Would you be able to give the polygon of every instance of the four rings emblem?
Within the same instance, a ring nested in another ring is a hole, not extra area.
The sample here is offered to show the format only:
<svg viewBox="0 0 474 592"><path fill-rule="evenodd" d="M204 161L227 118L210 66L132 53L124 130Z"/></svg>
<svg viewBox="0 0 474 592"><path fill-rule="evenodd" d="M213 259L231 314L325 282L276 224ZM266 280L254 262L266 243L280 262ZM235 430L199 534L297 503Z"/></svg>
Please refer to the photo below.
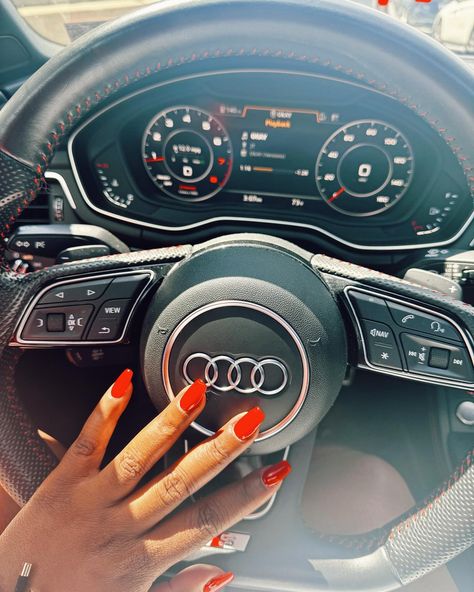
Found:
<svg viewBox="0 0 474 592"><path fill-rule="evenodd" d="M281 362L273 358L266 358L259 360L249 357L241 357L237 359L225 355L221 355L212 357L207 354L200 352L189 355L183 365L183 375L190 385L197 376L193 378L190 375L190 365L193 361L197 365L200 361L203 365L203 374L206 385L217 391L224 392L234 390L240 393L247 394L257 393L269 396L278 394L285 389L289 381L289 376L286 366Z"/></svg>

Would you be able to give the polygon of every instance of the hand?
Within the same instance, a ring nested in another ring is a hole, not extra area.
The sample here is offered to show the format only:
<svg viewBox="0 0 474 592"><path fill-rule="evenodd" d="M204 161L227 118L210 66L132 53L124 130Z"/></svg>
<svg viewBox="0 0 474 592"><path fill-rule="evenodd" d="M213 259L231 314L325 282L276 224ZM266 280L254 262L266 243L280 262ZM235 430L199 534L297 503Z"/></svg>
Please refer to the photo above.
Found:
<svg viewBox="0 0 474 592"><path fill-rule="evenodd" d="M112 589L116 592L146 592L159 575L267 501L275 492L290 469L287 462L254 472L235 484L230 485L171 515L182 502L214 477L254 441L264 417L260 409L255 408L232 419L214 435L197 446L168 469L145 485L140 487L140 481L197 417L205 405L205 384L199 380L180 393L166 409L151 422L104 468L100 468L109 440L132 395L132 371L126 370L103 396L79 435L60 463L0 537L0 590L12 590L25 560L33 564L31 588L40 592L101 592ZM166 592L189 592L190 588L179 588L179 581Z"/></svg>

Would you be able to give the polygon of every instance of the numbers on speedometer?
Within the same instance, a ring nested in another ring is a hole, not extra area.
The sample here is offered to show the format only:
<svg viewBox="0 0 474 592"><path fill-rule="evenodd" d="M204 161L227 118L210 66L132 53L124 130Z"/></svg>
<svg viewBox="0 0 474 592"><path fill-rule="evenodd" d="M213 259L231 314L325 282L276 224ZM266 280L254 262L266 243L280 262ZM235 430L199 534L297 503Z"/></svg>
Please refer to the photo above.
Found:
<svg viewBox="0 0 474 592"><path fill-rule="evenodd" d="M143 158L146 169L154 183L165 193L172 197L190 201L199 201L207 199L219 192L228 180L232 165L232 150L228 134L220 122L207 111L185 106L172 108L161 112L151 121L146 130L143 141Z"/></svg>
<svg viewBox="0 0 474 592"><path fill-rule="evenodd" d="M316 166L316 181L320 194L328 205L345 214L353 216L368 216L378 214L385 211L399 201L407 191L412 179L414 167L414 159L412 149L407 139L399 130L382 121L360 120L344 125L331 135L323 146L318 156Z"/></svg>

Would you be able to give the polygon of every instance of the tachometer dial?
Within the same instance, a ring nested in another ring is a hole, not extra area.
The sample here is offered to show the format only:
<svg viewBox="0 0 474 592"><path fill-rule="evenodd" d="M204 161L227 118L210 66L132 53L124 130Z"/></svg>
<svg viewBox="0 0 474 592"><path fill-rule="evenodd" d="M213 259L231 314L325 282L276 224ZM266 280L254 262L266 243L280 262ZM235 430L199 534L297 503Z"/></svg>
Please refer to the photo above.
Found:
<svg viewBox="0 0 474 592"><path fill-rule="evenodd" d="M232 149L228 134L220 122L209 113L196 108L184 106L171 108L158 114L147 127L143 142L143 158L146 169L154 183L164 192L170 196L188 201L199 201L207 199L219 192L226 183L230 175L232 164Z"/></svg>
<svg viewBox="0 0 474 592"><path fill-rule="evenodd" d="M321 195L328 205L345 214L355 216L368 216L380 213L397 203L406 192L411 182L414 168L414 159L410 143L399 130L382 121L360 120L348 124L340 128L329 137L318 156L316 166L316 182Z"/></svg>

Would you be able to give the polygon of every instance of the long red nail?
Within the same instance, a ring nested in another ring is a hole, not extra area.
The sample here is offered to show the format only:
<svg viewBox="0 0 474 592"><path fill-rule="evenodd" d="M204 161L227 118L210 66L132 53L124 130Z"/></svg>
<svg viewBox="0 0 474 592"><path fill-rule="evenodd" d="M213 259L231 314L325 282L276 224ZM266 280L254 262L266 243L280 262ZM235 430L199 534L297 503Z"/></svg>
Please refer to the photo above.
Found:
<svg viewBox="0 0 474 592"><path fill-rule="evenodd" d="M231 572L227 572L220 576L215 577L205 584L203 592L216 592L221 590L227 585L234 580L234 574Z"/></svg>
<svg viewBox="0 0 474 592"><path fill-rule="evenodd" d="M197 379L190 385L181 398L179 403L183 411L189 414L198 407L201 403L204 397L206 390L206 385L201 379Z"/></svg>
<svg viewBox="0 0 474 592"><path fill-rule="evenodd" d="M238 420L234 426L234 434L241 440L245 440L249 438L254 434L265 418L264 412L257 406L251 409L242 417Z"/></svg>
<svg viewBox="0 0 474 592"><path fill-rule="evenodd" d="M111 393L112 397L116 398L120 398L124 396L130 385L133 377L133 371L130 369L125 369L116 380L112 386Z"/></svg>
<svg viewBox="0 0 474 592"><path fill-rule="evenodd" d="M271 487L276 485L282 481L288 476L292 469L291 465L285 460L269 467L263 472L262 477L262 481L267 487Z"/></svg>

